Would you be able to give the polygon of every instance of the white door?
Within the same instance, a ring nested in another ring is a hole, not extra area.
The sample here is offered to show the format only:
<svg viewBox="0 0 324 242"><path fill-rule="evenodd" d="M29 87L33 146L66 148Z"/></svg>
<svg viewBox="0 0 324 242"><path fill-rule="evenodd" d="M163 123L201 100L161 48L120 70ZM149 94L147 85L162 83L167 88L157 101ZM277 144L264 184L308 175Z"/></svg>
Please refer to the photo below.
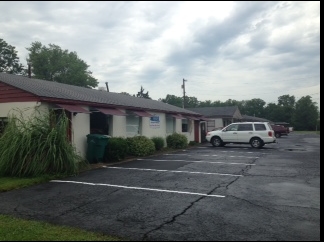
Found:
<svg viewBox="0 0 324 242"><path fill-rule="evenodd" d="M245 143L249 142L250 139L253 135L253 125L251 124L238 124L237 139L238 142L242 142Z"/></svg>
<svg viewBox="0 0 324 242"><path fill-rule="evenodd" d="M222 131L222 138L223 142L236 142L237 140L238 124L232 124L230 125L229 125L226 129Z"/></svg>

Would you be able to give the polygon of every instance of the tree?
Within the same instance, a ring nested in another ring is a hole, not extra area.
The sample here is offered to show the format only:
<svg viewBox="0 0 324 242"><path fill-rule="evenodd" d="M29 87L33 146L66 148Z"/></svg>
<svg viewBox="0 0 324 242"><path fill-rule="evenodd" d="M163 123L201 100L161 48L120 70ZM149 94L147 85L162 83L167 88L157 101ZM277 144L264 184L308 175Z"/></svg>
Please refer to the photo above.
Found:
<svg viewBox="0 0 324 242"><path fill-rule="evenodd" d="M319 117L319 112L315 102L312 101L310 96L308 95L300 98L296 103L296 107L295 112L293 118L293 125L295 130L299 130L312 131L316 129L316 127Z"/></svg>
<svg viewBox="0 0 324 242"><path fill-rule="evenodd" d="M281 95L283 96L279 96L278 99L278 105L288 107L294 107L295 103L295 98L294 96L286 95Z"/></svg>
<svg viewBox="0 0 324 242"><path fill-rule="evenodd" d="M246 101L244 108L245 110L244 114L247 115L251 116L260 117L260 118L264 117L264 106L266 103L264 100L260 99L254 99ZM241 112L242 114L242 111Z"/></svg>
<svg viewBox="0 0 324 242"><path fill-rule="evenodd" d="M269 103L265 108L265 113L264 118L270 120L274 122L286 122L285 120L280 118L281 116L281 107L278 105L274 103Z"/></svg>
<svg viewBox="0 0 324 242"><path fill-rule="evenodd" d="M200 101L199 103L199 107L212 107L212 101L210 100L206 100L204 101Z"/></svg>
<svg viewBox="0 0 324 242"><path fill-rule="evenodd" d="M191 97L187 96L185 99L185 108L194 108L198 107L199 103L198 99L195 97Z"/></svg>
<svg viewBox="0 0 324 242"><path fill-rule="evenodd" d="M132 96L132 95L126 92L120 92L120 94L123 94L128 96ZM133 96L135 96L134 94Z"/></svg>
<svg viewBox="0 0 324 242"><path fill-rule="evenodd" d="M13 46L9 45L2 39L0 39L0 72L3 72L13 74L24 74L25 72L24 67L23 65L19 63L19 57L17 56L17 52Z"/></svg>
<svg viewBox="0 0 324 242"><path fill-rule="evenodd" d="M174 95L167 94L166 98L165 99L161 99L162 102L167 103L171 105L178 106L176 107L181 107L182 109L183 103L183 99L182 97L178 97Z"/></svg>
<svg viewBox="0 0 324 242"><path fill-rule="evenodd" d="M27 60L32 66L32 76L39 79L44 79L49 81L53 81L77 86L88 87L98 87L98 80L91 76L92 72L88 70L88 65L82 60L78 57L76 52L70 52L67 50L63 50L58 46L53 44L49 44L49 47L44 46L39 42L33 42L30 48L25 48L30 51Z"/></svg>
<svg viewBox="0 0 324 242"><path fill-rule="evenodd" d="M136 96L141 98L152 99L149 97L148 90L145 94L144 92L144 89L141 85L141 88L139 92L138 92Z"/></svg>
<svg viewBox="0 0 324 242"><path fill-rule="evenodd" d="M293 96L288 95L285 95L278 97L278 106L279 106L281 110L280 117L281 120L275 120L278 121L283 121L289 123L293 122L292 121L292 117L295 111L295 97Z"/></svg>

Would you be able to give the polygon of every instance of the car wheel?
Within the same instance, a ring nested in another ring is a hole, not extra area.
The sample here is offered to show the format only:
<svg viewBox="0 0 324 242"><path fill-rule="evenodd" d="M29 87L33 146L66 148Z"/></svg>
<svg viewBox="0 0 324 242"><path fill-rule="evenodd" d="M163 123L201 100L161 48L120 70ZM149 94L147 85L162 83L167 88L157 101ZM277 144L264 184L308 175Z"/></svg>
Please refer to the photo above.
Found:
<svg viewBox="0 0 324 242"><path fill-rule="evenodd" d="M213 137L211 141L211 143L214 147L218 147L222 146L222 140L218 137Z"/></svg>
<svg viewBox="0 0 324 242"><path fill-rule="evenodd" d="M252 138L250 142L251 146L254 148L261 148L263 145L263 143L261 139L259 138Z"/></svg>
<svg viewBox="0 0 324 242"><path fill-rule="evenodd" d="M281 137L280 133L276 133L275 136L276 138L280 138Z"/></svg>

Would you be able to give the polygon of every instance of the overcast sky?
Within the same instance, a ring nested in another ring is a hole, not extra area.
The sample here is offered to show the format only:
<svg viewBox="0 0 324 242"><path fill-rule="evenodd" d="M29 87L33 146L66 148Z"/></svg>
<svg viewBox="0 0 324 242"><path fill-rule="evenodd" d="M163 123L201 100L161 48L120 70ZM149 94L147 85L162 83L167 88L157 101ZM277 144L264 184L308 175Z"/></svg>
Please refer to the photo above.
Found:
<svg viewBox="0 0 324 242"><path fill-rule="evenodd" d="M39 41L44 45L55 44L65 50L76 52L81 60L86 62L102 88L107 81L111 92L126 92L136 95L142 85L152 99L165 98L167 94L183 97L182 83L184 78L186 96L195 97L200 101L224 101L231 99L239 101L259 98L268 103L277 103L279 95L295 95L296 101L307 94L320 106L320 1L294 2L256 1L223 2L219 1L147 2L94 1L90 2L48 1L0 1L0 38L16 48L21 63L26 66L27 49L32 42Z"/></svg>

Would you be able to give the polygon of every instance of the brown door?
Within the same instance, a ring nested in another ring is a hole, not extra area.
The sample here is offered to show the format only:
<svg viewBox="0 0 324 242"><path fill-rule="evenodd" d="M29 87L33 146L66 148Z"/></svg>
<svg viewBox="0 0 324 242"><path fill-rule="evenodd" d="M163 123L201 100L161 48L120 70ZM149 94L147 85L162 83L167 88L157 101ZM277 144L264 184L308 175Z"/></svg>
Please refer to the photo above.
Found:
<svg viewBox="0 0 324 242"><path fill-rule="evenodd" d="M194 138L195 142L199 143L199 120L197 121L198 120L194 120Z"/></svg>
<svg viewBox="0 0 324 242"><path fill-rule="evenodd" d="M206 141L206 124L207 123L204 122L200 123L201 137L201 143L207 142Z"/></svg>

